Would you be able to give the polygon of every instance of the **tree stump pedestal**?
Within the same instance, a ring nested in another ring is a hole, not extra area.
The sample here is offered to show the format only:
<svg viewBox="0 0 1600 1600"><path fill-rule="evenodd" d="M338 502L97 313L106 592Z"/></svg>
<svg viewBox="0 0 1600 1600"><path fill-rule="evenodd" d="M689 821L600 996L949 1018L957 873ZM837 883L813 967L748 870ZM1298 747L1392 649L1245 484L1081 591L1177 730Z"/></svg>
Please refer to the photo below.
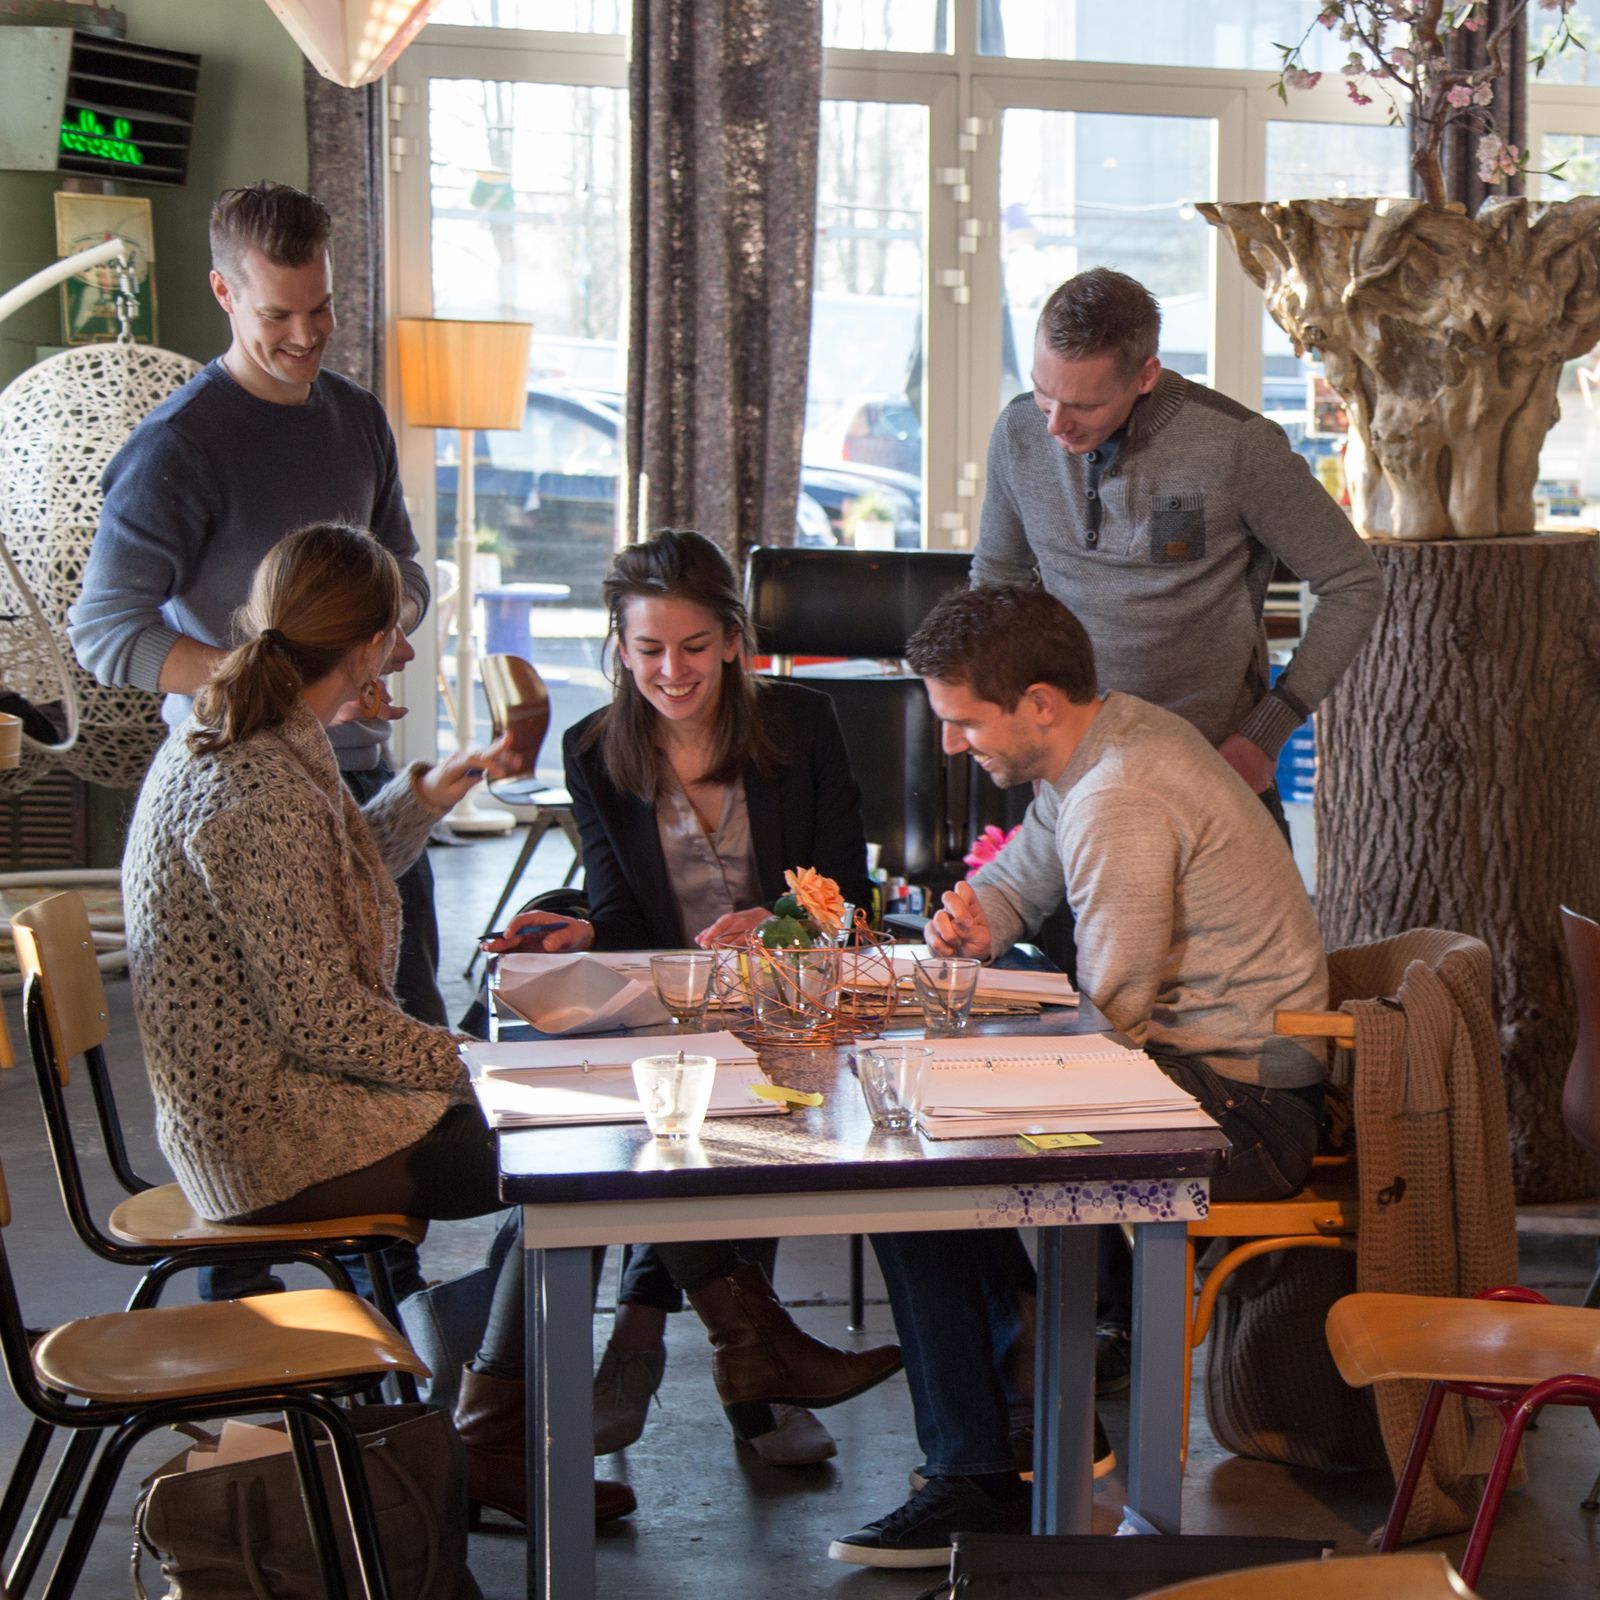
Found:
<svg viewBox="0 0 1600 1600"><path fill-rule="evenodd" d="M1318 914L1330 950L1428 925L1474 934L1487 942L1493 957L1518 1199L1525 1202L1565 1200L1597 1190L1600 1173L1564 1132L1559 1099L1577 1028L1559 921L1559 905L1600 914L1600 542L1592 531L1427 543L1372 541L1388 590L1384 613L1362 652L1318 711Z"/></svg>

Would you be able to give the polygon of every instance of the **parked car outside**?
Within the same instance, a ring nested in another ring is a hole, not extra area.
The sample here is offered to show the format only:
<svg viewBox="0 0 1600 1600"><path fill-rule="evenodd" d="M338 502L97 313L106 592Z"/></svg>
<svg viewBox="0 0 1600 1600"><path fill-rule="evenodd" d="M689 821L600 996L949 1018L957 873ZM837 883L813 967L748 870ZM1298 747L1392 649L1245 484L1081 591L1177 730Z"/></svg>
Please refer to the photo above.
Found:
<svg viewBox="0 0 1600 1600"><path fill-rule="evenodd" d="M805 456L810 461L879 467L920 478L922 466L922 432L919 418L905 394L858 395L846 401L824 422L806 433Z"/></svg>
<svg viewBox="0 0 1600 1600"><path fill-rule="evenodd" d="M530 386L521 429L477 432L475 500L480 536L493 534L504 581L545 581L569 584L573 606L599 606L601 580L614 550L618 488L625 469L620 396ZM796 506L796 544L829 547L848 541L847 519L852 506L870 495L891 511L897 547L921 546L921 484L904 474L871 469L802 468L802 490ZM453 526L458 472L457 436L441 429L436 464L437 518L441 532Z"/></svg>

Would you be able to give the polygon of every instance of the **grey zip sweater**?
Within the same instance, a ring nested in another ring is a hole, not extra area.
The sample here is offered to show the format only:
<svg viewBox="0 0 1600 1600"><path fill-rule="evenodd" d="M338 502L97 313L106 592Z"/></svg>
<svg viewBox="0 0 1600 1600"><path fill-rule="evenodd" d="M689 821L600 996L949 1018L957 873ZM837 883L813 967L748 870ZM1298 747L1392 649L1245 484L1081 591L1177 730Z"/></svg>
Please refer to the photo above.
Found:
<svg viewBox="0 0 1600 1600"><path fill-rule="evenodd" d="M1037 926L1064 894L1075 915L1079 987L1114 1024L1141 1045L1169 1054L1201 1058L1221 1076L1275 1087L1320 1082L1324 1064L1291 1039L1274 1036L1273 1015L1277 1008L1317 1010L1327 1003L1326 963L1316 921L1288 847L1271 816L1227 763L1183 719L1122 693L1109 693L1062 773L1041 787L1016 838L972 879L999 955Z"/></svg>
<svg viewBox="0 0 1600 1600"><path fill-rule="evenodd" d="M1214 746L1239 731L1273 757L1354 658L1382 608L1383 582L1371 553L1276 425L1214 391L1164 370L1150 394L1138 400L1110 464L1071 454L1053 440L1030 393L1016 397L1002 412L990 440L987 489L972 574L974 583L1027 583L1038 577L1083 623L1094 645L1100 686L1137 695L1189 719ZM1317 602L1293 659L1270 694L1262 604L1278 558L1310 585Z"/></svg>

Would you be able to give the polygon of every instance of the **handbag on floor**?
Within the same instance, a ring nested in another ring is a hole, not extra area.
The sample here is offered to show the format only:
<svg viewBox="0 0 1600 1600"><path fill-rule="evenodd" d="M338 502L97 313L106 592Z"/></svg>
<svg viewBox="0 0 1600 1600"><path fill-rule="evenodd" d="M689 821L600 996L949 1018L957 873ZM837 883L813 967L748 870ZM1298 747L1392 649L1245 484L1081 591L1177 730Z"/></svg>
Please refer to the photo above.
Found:
<svg viewBox="0 0 1600 1600"><path fill-rule="evenodd" d="M322 1576L311 1539L292 1454L278 1453L185 1472L187 1450L148 1479L134 1510L133 1589L139 1600L150 1600L141 1575L143 1551L156 1556L167 1585L165 1600L323 1600ZM448 1414L419 1405L356 1406L351 1411L374 1508L378 1537L393 1600L483 1600L467 1566L467 1512L463 1450ZM333 1519L351 1592L358 1586L348 1524L337 1512ZM324 1441L317 1452L324 1482L336 1496L337 1474Z"/></svg>

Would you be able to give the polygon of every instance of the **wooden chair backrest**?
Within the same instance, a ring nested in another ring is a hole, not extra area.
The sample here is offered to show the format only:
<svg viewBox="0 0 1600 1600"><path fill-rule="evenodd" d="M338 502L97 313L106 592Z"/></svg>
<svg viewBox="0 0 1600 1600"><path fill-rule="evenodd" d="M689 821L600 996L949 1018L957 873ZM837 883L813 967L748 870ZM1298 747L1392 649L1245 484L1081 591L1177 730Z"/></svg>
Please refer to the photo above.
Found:
<svg viewBox="0 0 1600 1600"><path fill-rule="evenodd" d="M105 1042L108 1031L108 1005L94 949L86 905L80 894L69 890L37 902L11 918L11 930L22 974L41 1000L58 1078L66 1085L72 1059Z"/></svg>
<svg viewBox="0 0 1600 1600"><path fill-rule="evenodd" d="M526 659L510 654L491 654L484 658L480 669L495 738L510 729L522 773L532 773L549 727L551 713L549 693L537 670Z"/></svg>
<svg viewBox="0 0 1600 1600"><path fill-rule="evenodd" d="M1575 1140L1591 1153L1600 1156L1600 923L1562 906L1560 914L1576 995L1579 1028L1577 1042L1564 1086L1562 1107L1565 1124Z"/></svg>

